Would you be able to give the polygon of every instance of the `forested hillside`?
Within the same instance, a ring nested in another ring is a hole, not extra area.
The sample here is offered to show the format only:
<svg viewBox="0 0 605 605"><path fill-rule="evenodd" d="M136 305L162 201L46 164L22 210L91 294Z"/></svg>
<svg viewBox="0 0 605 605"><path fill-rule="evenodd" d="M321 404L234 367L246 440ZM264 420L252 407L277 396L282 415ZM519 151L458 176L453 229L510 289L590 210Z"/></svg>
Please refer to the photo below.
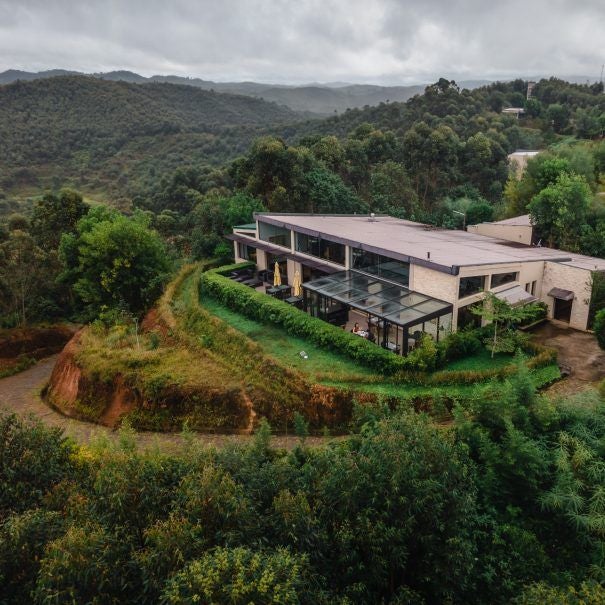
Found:
<svg viewBox="0 0 605 605"><path fill-rule="evenodd" d="M332 85L312 84L298 86L292 85L277 85L258 82L222 82L171 75L155 75L147 77L125 70L90 74L56 69L39 72L28 72L17 70L10 70L0 73L0 84L9 84L18 80L27 81L71 75L87 76L107 80L134 83L167 83L191 86L207 90L255 97L285 105L293 110L328 115L351 108L373 105L387 101L405 101L416 94L422 93L425 85L395 86L361 85L355 84L336 84ZM478 82L469 82L468 87L477 86Z"/></svg>
<svg viewBox="0 0 605 605"><path fill-rule="evenodd" d="M19 191L61 186L68 181L88 191L108 192L114 197L131 195L159 174L185 164L218 164L244 152L262 129L298 119L298 115L284 107L247 97L203 91L192 87L163 84L138 85L80 77L67 76L0 86L0 188Z"/></svg>

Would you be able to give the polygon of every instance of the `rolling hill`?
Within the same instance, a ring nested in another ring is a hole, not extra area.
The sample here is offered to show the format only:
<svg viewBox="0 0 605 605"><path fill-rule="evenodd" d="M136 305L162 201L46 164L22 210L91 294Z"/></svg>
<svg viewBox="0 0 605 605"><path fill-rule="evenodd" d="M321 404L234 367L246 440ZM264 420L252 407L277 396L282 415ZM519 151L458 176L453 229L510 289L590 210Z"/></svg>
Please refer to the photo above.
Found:
<svg viewBox="0 0 605 605"><path fill-rule="evenodd" d="M145 184L182 165L219 164L244 152L252 140L269 128L298 121L302 117L288 108L262 100L239 95L212 92L189 86L156 83L134 84L80 76L60 76L32 81L19 81L0 87L0 187L9 192L60 186L67 183L87 191L109 193L112 197L127 196Z"/></svg>
<svg viewBox="0 0 605 605"><path fill-rule="evenodd" d="M348 109L357 108L389 101L403 102L415 95L423 92L425 84L406 86L383 86L341 83L327 84L312 84L300 86L278 85L253 82L216 82L208 80L170 75L154 75L148 78L133 72L122 70L102 73L86 74L66 70L56 69L39 72L28 72L17 70L8 70L0 74L0 84L7 84L19 81L30 81L69 75L82 75L110 81L121 81L138 84L149 83L165 83L189 86L219 92L250 96L285 105L294 111L309 112L325 116L343 112ZM487 83L487 81L469 81L460 83L464 87L473 88Z"/></svg>

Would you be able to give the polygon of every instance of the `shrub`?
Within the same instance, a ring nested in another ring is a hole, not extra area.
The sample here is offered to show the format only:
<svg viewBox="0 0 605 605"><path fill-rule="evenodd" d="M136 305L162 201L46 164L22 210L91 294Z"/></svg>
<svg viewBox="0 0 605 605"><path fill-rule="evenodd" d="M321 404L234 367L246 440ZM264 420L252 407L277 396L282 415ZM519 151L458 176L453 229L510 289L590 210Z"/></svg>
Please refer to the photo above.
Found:
<svg viewBox="0 0 605 605"><path fill-rule="evenodd" d="M438 344L438 348L440 355L442 361L451 361L472 355L481 349L481 341L476 330L461 330L450 334Z"/></svg>
<svg viewBox="0 0 605 605"><path fill-rule="evenodd" d="M249 603L290 605L319 602L311 586L316 586L317 579L312 577L307 556L292 554L286 549L265 552L255 551L241 547L231 549L219 547L204 554L200 559L194 560L168 582L164 595L164 602L176 605L188 603L228 603L245 605Z"/></svg>
<svg viewBox="0 0 605 605"><path fill-rule="evenodd" d="M605 350L605 309L602 309L596 313L595 318L593 325L593 330L598 343L600 348Z"/></svg>

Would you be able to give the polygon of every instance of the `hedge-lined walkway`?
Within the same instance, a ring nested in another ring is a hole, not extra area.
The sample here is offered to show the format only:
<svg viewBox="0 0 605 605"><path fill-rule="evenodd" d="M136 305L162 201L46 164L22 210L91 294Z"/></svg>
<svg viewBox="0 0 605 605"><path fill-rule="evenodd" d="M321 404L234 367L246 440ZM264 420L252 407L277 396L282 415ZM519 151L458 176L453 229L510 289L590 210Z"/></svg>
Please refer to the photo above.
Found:
<svg viewBox="0 0 605 605"><path fill-rule="evenodd" d="M106 427L79 420L71 419L50 408L41 400L39 393L48 380L57 359L56 355L41 361L34 366L20 373L0 380L0 413L16 413L20 415L32 415L40 419L46 426L62 428L65 434L80 444L85 444L102 436L117 440L117 433ZM177 450L183 446L183 439L180 434L170 433L138 432L135 437L138 446L143 449L158 447L163 451L169 452ZM219 435L195 433L194 438L197 442L218 447L224 446L230 443L246 443L252 437L244 435ZM272 438L274 446L290 449L300 442L297 437L280 435ZM325 444L331 438L318 437L307 437L307 444L312 445Z"/></svg>

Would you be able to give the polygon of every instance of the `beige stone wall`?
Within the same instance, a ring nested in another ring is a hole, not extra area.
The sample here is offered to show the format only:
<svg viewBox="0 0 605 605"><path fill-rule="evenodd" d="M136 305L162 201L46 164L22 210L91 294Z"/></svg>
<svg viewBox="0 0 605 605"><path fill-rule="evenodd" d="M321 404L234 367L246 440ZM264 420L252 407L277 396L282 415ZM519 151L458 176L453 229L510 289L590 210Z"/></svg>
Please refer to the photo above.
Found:
<svg viewBox="0 0 605 605"><path fill-rule="evenodd" d="M410 289L454 304L457 300L458 288L458 277L417 265L411 265L410 269Z"/></svg>
<svg viewBox="0 0 605 605"><path fill-rule="evenodd" d="M489 288L492 274L515 272L519 274L517 282L513 282L491 289L495 293L517 284L524 288L526 284L536 281L536 297L540 297L544 267L543 260L531 263L499 265L480 265L460 268L460 273L457 277L416 265L411 265L410 278L410 289L453 303L453 325L457 326L458 308L478 303L483 297L483 292L460 299L458 298L459 282L461 277L482 275L487 276L485 288Z"/></svg>
<svg viewBox="0 0 605 605"><path fill-rule="evenodd" d="M553 318L554 300L548 293L553 287L574 291L574 298L571 312L570 327L586 331L587 326L591 293L591 271L554 262L546 262L545 267L540 299L549 306L549 318Z"/></svg>
<svg viewBox="0 0 605 605"><path fill-rule="evenodd" d="M484 223L475 225L469 225L467 229L468 232L480 235L493 237L525 244L530 246L532 242L532 234L533 228L529 226L506 225L493 223Z"/></svg>

